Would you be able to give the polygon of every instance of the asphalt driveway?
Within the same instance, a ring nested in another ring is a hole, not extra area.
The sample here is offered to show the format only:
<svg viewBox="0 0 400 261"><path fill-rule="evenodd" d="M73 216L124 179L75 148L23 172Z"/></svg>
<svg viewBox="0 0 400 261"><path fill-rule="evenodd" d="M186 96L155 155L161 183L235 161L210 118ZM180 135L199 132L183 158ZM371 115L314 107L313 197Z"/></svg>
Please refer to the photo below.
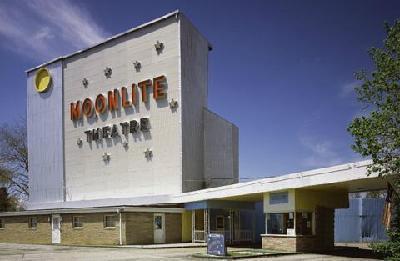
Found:
<svg viewBox="0 0 400 261"><path fill-rule="evenodd" d="M0 243L0 260L71 260L75 261L82 260L93 260L97 261L108 260L205 260L203 259L193 258L192 254L206 251L205 247L185 248L172 248L150 249L142 249L126 247L122 248L110 247L86 247L64 246L42 245L16 244ZM372 252L368 249L350 248L342 248L337 249L334 253L326 254L302 254L265 258L254 258L250 260L343 260L378 260L373 258ZM233 248L229 248L228 251L236 250Z"/></svg>

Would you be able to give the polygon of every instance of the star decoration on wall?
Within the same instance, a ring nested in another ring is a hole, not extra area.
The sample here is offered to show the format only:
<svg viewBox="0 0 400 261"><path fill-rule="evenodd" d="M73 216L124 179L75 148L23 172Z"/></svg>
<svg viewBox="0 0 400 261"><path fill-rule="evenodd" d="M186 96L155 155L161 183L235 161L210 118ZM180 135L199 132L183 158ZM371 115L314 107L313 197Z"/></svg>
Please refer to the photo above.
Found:
<svg viewBox="0 0 400 261"><path fill-rule="evenodd" d="M161 42L157 41L155 45L154 45L158 54L160 54L164 48L164 44Z"/></svg>
<svg viewBox="0 0 400 261"><path fill-rule="evenodd" d="M110 67L106 67L104 70L104 74L106 78L110 78L112 74L112 69Z"/></svg>
<svg viewBox="0 0 400 261"><path fill-rule="evenodd" d="M178 102L176 100L172 99L171 100L169 103L171 109L173 109L177 108L178 104Z"/></svg>
<svg viewBox="0 0 400 261"><path fill-rule="evenodd" d="M136 71L140 71L141 67L141 63L139 61L135 61L134 63L133 61L134 68L135 66Z"/></svg>
<svg viewBox="0 0 400 261"><path fill-rule="evenodd" d="M110 161L111 154L106 152L104 152L103 156L102 154L103 161L107 162Z"/></svg>
<svg viewBox="0 0 400 261"><path fill-rule="evenodd" d="M145 157L147 158L151 158L153 154L151 149L147 148L145 152L144 150Z"/></svg>
<svg viewBox="0 0 400 261"><path fill-rule="evenodd" d="M83 78L82 83L82 84L86 89L88 85L88 83L89 83L87 78Z"/></svg>

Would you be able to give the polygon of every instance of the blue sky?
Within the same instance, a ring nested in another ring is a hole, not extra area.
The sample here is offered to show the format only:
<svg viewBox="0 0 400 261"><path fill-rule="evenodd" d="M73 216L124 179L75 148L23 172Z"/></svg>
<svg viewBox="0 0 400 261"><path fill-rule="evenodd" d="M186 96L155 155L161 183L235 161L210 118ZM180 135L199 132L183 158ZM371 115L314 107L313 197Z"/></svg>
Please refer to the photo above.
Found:
<svg viewBox="0 0 400 261"><path fill-rule="evenodd" d="M400 16L400 1L355 1L168 1L43 1L25 1L1 0L0 5L0 66L1 70L0 123L13 123L26 113L26 83L25 70L46 61L91 45L107 37L156 18L176 9L181 9L215 47L209 56L209 108L236 124L240 130L240 175L243 179L277 175L358 160L361 159L350 148L352 140L346 129L352 118L364 113L355 98L353 88L357 83L354 79L354 71L373 68L366 51L373 46L381 46L385 35L383 23L387 21L391 23Z"/></svg>

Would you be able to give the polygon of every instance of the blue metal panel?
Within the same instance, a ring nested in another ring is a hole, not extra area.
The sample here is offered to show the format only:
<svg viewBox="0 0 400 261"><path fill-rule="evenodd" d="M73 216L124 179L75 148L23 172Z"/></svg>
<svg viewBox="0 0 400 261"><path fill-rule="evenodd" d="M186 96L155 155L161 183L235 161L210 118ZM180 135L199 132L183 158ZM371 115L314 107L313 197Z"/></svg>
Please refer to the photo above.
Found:
<svg viewBox="0 0 400 261"><path fill-rule="evenodd" d="M185 203L184 206L186 210L191 210L202 209L206 209L207 207L207 201L197 201L199 202L195 202Z"/></svg>
<svg viewBox="0 0 400 261"><path fill-rule="evenodd" d="M387 236L381 220L384 204L384 199L366 198L362 200L362 222L361 226L362 240L364 242L373 242L387 239Z"/></svg>
<svg viewBox="0 0 400 261"><path fill-rule="evenodd" d="M335 212L335 242L359 242L361 237L360 232L361 221L359 217L360 214L359 211L361 204L361 199L349 199L349 208L345 209L337 209Z"/></svg>
<svg viewBox="0 0 400 261"><path fill-rule="evenodd" d="M248 210L253 210L255 204L252 202L245 202L233 201L213 200L209 200L208 202L207 200L208 208L213 209L234 209L243 210L247 209Z"/></svg>
<svg viewBox="0 0 400 261"><path fill-rule="evenodd" d="M350 205L348 209L337 209L335 212L335 242L373 242L387 239L386 234L381 222L381 217L384 203L384 199L362 198L357 199L349 199Z"/></svg>
<svg viewBox="0 0 400 261"><path fill-rule="evenodd" d="M62 62L47 65L47 67L52 77L52 85L48 91L44 93L37 93L34 85L35 71L29 73L27 79L27 128L29 171L29 182L30 196L28 206L29 210L29 203L59 202L64 200L64 173L63 140L63 87Z"/></svg>

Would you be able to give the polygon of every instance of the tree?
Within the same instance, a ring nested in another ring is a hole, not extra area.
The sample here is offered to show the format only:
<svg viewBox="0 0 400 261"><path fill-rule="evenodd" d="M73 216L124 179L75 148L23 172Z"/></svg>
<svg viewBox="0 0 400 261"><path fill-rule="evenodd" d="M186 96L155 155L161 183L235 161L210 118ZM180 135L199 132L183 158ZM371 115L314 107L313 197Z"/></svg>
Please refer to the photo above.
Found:
<svg viewBox="0 0 400 261"><path fill-rule="evenodd" d="M15 211L17 208L17 203L15 198L9 196L7 190L7 188L3 187L1 188L0 189L0 212L13 211Z"/></svg>
<svg viewBox="0 0 400 261"><path fill-rule="evenodd" d="M8 188L8 192L12 198L17 198L21 200L25 200L29 197L28 186L28 156L27 149L26 126L25 120L21 119L18 123L11 125L3 124L0 128L0 183Z"/></svg>
<svg viewBox="0 0 400 261"><path fill-rule="evenodd" d="M356 74L356 78L363 83L356 88L358 100L368 108L370 112L369 115L356 118L352 121L348 128L354 139L353 149L364 157L370 157L372 161L368 168L368 176L372 173L376 173L381 177L389 178L395 191L399 194L400 188L400 20L395 22L393 26L385 24L387 36L383 43L383 47L370 49L369 54L374 64L374 71L370 73L363 71ZM393 218L391 223L391 227L388 232L389 237L389 241L385 243L374 245L375 250L393 258L400 258L400 199L394 195L393 200Z"/></svg>

